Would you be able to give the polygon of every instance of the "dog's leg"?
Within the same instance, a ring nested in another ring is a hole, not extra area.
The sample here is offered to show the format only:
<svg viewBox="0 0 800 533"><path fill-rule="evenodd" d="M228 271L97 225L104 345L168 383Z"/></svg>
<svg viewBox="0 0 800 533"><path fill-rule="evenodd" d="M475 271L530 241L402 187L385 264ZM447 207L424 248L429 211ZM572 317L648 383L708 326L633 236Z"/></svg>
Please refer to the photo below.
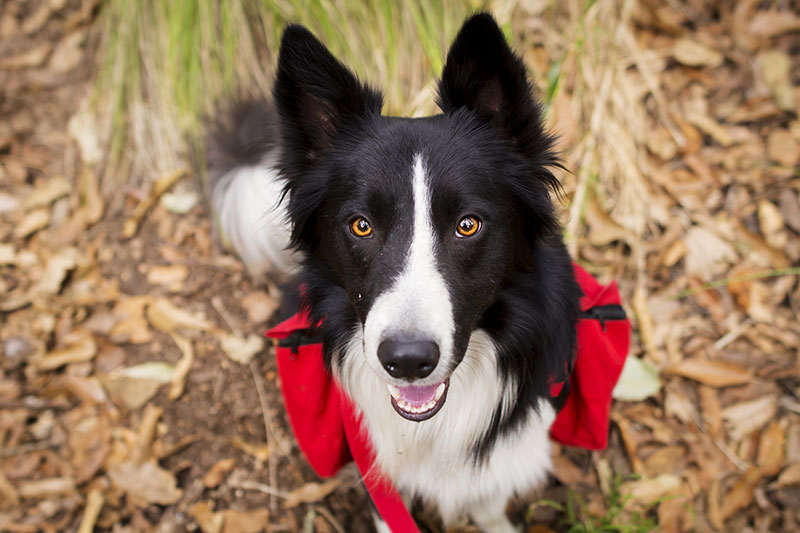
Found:
<svg viewBox="0 0 800 533"><path fill-rule="evenodd" d="M474 524L483 531L487 533L517 533L516 529L507 517L505 512L508 501L508 497L498 497L475 504L470 512L470 516Z"/></svg>

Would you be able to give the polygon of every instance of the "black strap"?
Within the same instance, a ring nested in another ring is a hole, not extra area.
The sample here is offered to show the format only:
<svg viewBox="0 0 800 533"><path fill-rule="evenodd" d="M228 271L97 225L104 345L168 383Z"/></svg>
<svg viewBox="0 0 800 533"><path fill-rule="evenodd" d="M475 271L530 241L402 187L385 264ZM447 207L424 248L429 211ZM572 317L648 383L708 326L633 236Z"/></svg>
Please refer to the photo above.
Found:
<svg viewBox="0 0 800 533"><path fill-rule="evenodd" d="M607 305L597 306L592 307L585 311L581 311L579 314L579 319L590 319L599 321L602 329L605 330L605 322L610 321L622 321L627 319L627 315L623 307L618 304L611 304Z"/></svg>
<svg viewBox="0 0 800 533"><path fill-rule="evenodd" d="M290 348L293 354L297 355L300 346L312 344L317 344L322 342L322 335L317 331L312 333L306 329L293 331L285 338L278 340L278 347L286 348Z"/></svg>

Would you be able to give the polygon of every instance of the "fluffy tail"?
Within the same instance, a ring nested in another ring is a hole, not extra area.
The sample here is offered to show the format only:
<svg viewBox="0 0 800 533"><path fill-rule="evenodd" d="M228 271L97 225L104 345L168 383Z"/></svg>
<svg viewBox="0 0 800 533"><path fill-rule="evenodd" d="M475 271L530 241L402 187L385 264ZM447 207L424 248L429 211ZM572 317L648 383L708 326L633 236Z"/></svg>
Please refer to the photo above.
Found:
<svg viewBox="0 0 800 533"><path fill-rule="evenodd" d="M237 107L226 122L220 122L208 137L205 156L209 199L219 234L224 245L239 256L253 277L260 278L267 275L278 280L285 280L295 272L298 262L298 255L289 249L290 229L285 210L287 199L282 200L283 184L277 168L280 148L277 115L267 102L249 102Z"/></svg>

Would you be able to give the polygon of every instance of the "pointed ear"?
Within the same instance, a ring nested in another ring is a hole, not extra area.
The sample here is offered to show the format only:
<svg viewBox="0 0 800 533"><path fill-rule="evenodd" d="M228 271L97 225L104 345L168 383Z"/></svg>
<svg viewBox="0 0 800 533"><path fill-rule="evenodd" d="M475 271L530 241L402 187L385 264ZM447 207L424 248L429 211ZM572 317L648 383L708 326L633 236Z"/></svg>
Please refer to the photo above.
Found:
<svg viewBox="0 0 800 533"><path fill-rule="evenodd" d="M283 154L291 172L300 171L329 147L333 137L346 121L373 114L380 114L382 103L382 95L359 81L354 74L338 61L310 31L298 24L286 27L282 37L275 84L273 92L275 103L280 116L284 150L290 152Z"/></svg>
<svg viewBox="0 0 800 533"><path fill-rule="evenodd" d="M491 15L480 12L468 19L462 27L450 48L439 85L437 103L446 114L465 108L477 114L497 128L523 151L535 148L532 143L538 144L547 139L542 129L540 108L532 95L532 89L522 60L512 52L501 30Z"/></svg>

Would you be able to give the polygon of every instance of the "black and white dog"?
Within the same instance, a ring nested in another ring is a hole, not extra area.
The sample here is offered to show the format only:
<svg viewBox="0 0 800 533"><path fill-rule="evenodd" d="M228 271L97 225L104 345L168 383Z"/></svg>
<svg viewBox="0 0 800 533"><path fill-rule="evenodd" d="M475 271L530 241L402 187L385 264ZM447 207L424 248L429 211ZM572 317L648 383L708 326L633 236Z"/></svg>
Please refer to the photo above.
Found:
<svg viewBox="0 0 800 533"><path fill-rule="evenodd" d="M327 367L362 413L381 470L405 496L436 504L446 525L468 514L485 531L514 531L504 512L509 498L542 485L550 467L548 430L556 414L548 392L551 379L563 377L574 355L579 292L550 196L560 185L549 169L559 164L521 59L513 53L491 15L478 14L466 21L450 49L437 91L441 115L415 119L381 116L382 94L358 80L305 27L288 26L282 38L273 105L247 105L214 138L207 156L212 201L224 234L254 274L296 274L314 324L320 319Z"/></svg>

